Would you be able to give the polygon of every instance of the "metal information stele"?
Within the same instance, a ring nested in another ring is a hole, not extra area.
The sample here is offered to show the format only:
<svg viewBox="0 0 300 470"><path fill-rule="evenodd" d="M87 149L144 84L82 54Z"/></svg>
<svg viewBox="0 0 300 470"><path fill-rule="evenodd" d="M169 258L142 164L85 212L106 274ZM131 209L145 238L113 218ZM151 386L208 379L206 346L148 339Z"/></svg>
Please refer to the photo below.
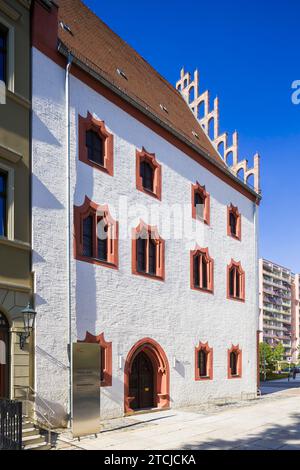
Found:
<svg viewBox="0 0 300 470"><path fill-rule="evenodd" d="M79 437L92 434L97 434L100 430L100 348L99 344L87 343L73 343L72 347L73 369L73 409L72 432L74 437Z"/></svg>

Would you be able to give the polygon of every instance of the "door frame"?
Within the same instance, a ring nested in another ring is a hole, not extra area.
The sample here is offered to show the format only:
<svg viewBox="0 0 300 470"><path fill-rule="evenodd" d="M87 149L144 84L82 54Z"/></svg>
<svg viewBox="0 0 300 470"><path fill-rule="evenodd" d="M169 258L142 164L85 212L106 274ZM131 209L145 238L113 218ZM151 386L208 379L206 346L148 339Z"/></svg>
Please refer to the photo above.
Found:
<svg viewBox="0 0 300 470"><path fill-rule="evenodd" d="M131 414L135 412L130 405L133 399L129 396L130 374L133 361L139 352L144 351L151 360L153 365L154 373L154 406L161 409L168 409L170 402L170 370L167 357L163 349L156 341L151 338L144 338L136 343L130 350L125 361L124 374L124 410L125 414Z"/></svg>

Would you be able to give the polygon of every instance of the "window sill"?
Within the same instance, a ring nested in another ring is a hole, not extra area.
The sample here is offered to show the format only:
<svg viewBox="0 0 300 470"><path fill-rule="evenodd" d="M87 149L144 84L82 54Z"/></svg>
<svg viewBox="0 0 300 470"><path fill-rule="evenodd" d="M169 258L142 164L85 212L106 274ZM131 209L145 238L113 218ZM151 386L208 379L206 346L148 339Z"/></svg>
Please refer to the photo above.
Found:
<svg viewBox="0 0 300 470"><path fill-rule="evenodd" d="M196 216L192 216L193 219L197 221L201 222L208 226L210 225L207 219L198 217Z"/></svg>
<svg viewBox="0 0 300 470"><path fill-rule="evenodd" d="M228 233L228 235L229 237L234 239L238 241L241 241L241 237L236 235L234 235L230 233Z"/></svg>
<svg viewBox="0 0 300 470"><path fill-rule="evenodd" d="M133 271L132 274L142 277L143 277L155 280L162 281L163 283L164 279L164 278L160 276L154 275L147 273L145 273L137 271Z"/></svg>
<svg viewBox="0 0 300 470"><path fill-rule="evenodd" d="M228 379L238 379L242 378L241 375L232 375L228 376Z"/></svg>
<svg viewBox="0 0 300 470"><path fill-rule="evenodd" d="M208 294L212 294L213 296L214 292L212 289L207 289L194 286L191 286L191 289L197 291L203 292Z"/></svg>
<svg viewBox="0 0 300 470"><path fill-rule="evenodd" d="M229 299L227 300L231 300L244 303L245 301L245 299L243 298L239 298L230 296L226 297Z"/></svg>
<svg viewBox="0 0 300 470"><path fill-rule="evenodd" d="M198 376L194 379L197 381L207 381L212 380L212 377L208 376Z"/></svg>
<svg viewBox="0 0 300 470"><path fill-rule="evenodd" d="M138 187L136 189L141 192L154 198L154 199L161 200L161 197L159 195L152 191L147 189L142 186Z"/></svg>
<svg viewBox="0 0 300 470"><path fill-rule="evenodd" d="M28 251L30 251L31 248L29 243L24 242L17 240L11 240L6 237L1 237L0 235L0 245L9 246L10 246L14 248L23 250Z"/></svg>
<svg viewBox="0 0 300 470"><path fill-rule="evenodd" d="M111 171L106 167L99 164L88 159L83 160L79 160L83 163L86 164L91 167L96 169L108 175L113 176L113 171Z"/></svg>
<svg viewBox="0 0 300 470"><path fill-rule="evenodd" d="M113 263L108 263L110 262L102 261L97 259L81 256L77 256L75 259L79 261L85 262L91 264L97 265L109 268L118 270L118 265Z"/></svg>

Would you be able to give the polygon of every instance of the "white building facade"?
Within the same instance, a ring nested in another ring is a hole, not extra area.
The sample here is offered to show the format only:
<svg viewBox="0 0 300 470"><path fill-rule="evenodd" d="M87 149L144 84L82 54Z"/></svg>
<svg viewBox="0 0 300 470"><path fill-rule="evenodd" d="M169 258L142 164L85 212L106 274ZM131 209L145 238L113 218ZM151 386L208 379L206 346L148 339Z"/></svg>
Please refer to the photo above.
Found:
<svg viewBox="0 0 300 470"><path fill-rule="evenodd" d="M81 70L74 53L67 80L67 61L64 54L44 43L41 28L34 34L32 56L33 97L32 145L33 265L36 282L36 357L35 376L37 393L54 411L56 424L66 424L70 410L70 343L84 340L99 343L103 354L100 393L102 418L118 417L141 408L174 408L230 398L255 398L257 389L258 273L257 244L258 196L217 163L215 172L198 162L163 135L123 107L91 79L86 71ZM109 229L114 235L104 249L107 262L101 261L99 240L89 242L85 221L89 216L91 224L107 218ZM137 260L138 256L133 234L140 228L154 235L155 255L146 255L147 261L142 274ZM68 18L68 1L62 1L59 12L54 4L50 12L41 5L36 6L35 18L49 25L57 25L57 14L66 15L65 22L71 29L72 17ZM104 147L104 170L90 161L86 133L90 130L100 133ZM145 158L153 162L154 180L153 192L141 189L140 163ZM193 188L198 188L205 202L202 217L193 218ZM236 237L230 234L229 212L233 207L238 216ZM195 278L194 258L197 254L206 258L200 272L200 280ZM58 34L68 34L64 28L58 24ZM230 287L231 268L236 279ZM70 178L70 193L68 193L68 174Z"/></svg>

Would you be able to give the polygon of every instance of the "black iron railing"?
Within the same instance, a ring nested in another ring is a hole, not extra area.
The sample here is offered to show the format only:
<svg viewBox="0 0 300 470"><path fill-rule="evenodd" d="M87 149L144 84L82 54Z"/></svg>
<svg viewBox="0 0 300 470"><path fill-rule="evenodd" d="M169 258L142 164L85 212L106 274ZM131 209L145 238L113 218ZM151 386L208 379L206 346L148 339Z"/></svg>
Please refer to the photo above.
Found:
<svg viewBox="0 0 300 470"><path fill-rule="evenodd" d="M20 402L4 399L0 399L0 450L22 450L22 403Z"/></svg>

